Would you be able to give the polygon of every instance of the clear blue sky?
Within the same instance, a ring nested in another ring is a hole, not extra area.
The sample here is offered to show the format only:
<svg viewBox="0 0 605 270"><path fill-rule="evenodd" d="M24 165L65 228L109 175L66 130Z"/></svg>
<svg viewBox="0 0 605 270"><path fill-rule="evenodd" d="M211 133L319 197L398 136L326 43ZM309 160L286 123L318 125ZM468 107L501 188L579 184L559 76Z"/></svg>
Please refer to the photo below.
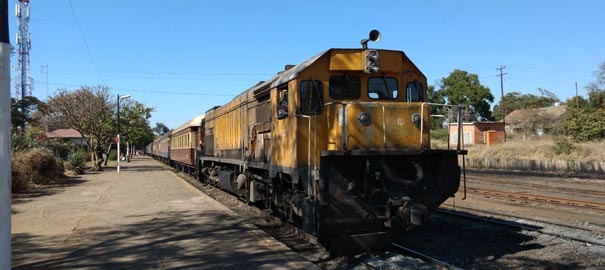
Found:
<svg viewBox="0 0 605 270"><path fill-rule="evenodd" d="M212 1L106 0L100 1L78 0L66 0L31 0L31 75L35 81L34 95L42 99L62 88L75 89L82 85L109 85L112 94L130 94L133 98L156 109L150 121L152 126L159 121L173 128L214 106L223 104L257 82L271 78L287 64L297 64L329 48L360 47L359 41L372 29L380 30L383 38L369 47L403 50L426 75L430 84L438 85L438 81L457 68L478 74L482 84L490 88L497 101L500 97L500 82L496 68L505 64L504 92L515 91L539 95L538 88L549 89L563 101L575 94L574 81L578 83L580 95L586 96L585 86L593 79L599 64L605 60L605 1L564 1L560 0L528 1L420 1ZM17 19L14 15L10 19L12 45L17 28ZM48 95L45 76L42 72L42 65L48 65ZM17 0L9 0L9 8L14 9ZM12 57L11 64L16 66L17 58ZM84 40L75 18L79 21Z"/></svg>

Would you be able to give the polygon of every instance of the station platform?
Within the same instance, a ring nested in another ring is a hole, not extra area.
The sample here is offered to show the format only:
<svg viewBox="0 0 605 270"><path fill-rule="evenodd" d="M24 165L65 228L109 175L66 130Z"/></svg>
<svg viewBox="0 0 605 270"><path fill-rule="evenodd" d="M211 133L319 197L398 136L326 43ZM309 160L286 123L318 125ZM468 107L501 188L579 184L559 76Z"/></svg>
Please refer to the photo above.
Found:
<svg viewBox="0 0 605 270"><path fill-rule="evenodd" d="M130 163L121 162L121 172L117 174L115 168L107 168L101 172L72 177L56 186L29 194L17 194L13 196L12 215L12 269L320 269L230 210L196 189L148 157L136 157Z"/></svg>

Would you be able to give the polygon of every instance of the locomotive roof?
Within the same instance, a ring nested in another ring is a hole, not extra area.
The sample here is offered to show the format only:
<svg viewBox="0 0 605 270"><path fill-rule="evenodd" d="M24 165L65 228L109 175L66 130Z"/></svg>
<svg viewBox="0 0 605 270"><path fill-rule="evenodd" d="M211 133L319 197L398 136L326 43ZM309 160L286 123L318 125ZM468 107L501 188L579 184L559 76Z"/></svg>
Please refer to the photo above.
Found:
<svg viewBox="0 0 605 270"><path fill-rule="evenodd" d="M289 69L278 74L269 80L259 83L243 92L253 91L256 95L256 93L268 88L273 88L283 84L297 77L300 72L312 64L323 55L330 50L326 50L311 58Z"/></svg>
<svg viewBox="0 0 605 270"><path fill-rule="evenodd" d="M251 87L245 91L240 94L236 96L236 98L240 96L245 95L251 91L256 95L261 95L269 89L282 85L294 79L305 69L310 66L314 63L321 57L333 50L361 50L358 48L349 48L345 49L339 48L331 48L320 53L289 69L279 73L277 75L266 81L262 81ZM215 109L221 106L217 106L207 110L210 111ZM404 52L400 51L396 52L400 52L407 58ZM383 49L377 49L383 51L390 51ZM413 62L411 64L415 66ZM415 68L419 71L417 67Z"/></svg>
<svg viewBox="0 0 605 270"><path fill-rule="evenodd" d="M308 67L312 64L318 59L330 50L326 50L315 56L289 69L277 75L275 79L271 84L271 88L278 86L296 78L300 72Z"/></svg>
<svg viewBox="0 0 605 270"><path fill-rule="evenodd" d="M202 115L197 116L183 124L176 128L172 130L172 133L174 133L178 132L187 128L193 127L197 127L201 126L202 120L204 119L205 115L206 114L202 114Z"/></svg>
<svg viewBox="0 0 605 270"><path fill-rule="evenodd" d="M273 88L281 85L287 82L296 78L299 73L311 65L321 57L327 53L333 50L361 50L357 48L349 48L345 49L337 48L332 48L322 52L299 64L291 68L280 73L268 81L262 82L250 88L249 90L255 91L255 92L265 88ZM386 51L388 50L382 49L378 49L381 50ZM396 51L403 53L405 57L405 55L402 51Z"/></svg>

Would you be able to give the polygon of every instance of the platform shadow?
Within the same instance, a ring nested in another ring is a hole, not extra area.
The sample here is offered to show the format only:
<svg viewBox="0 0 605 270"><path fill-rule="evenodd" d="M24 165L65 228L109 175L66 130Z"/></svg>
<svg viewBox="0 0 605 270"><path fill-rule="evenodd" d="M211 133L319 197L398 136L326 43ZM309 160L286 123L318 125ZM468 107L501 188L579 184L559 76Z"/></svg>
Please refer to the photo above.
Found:
<svg viewBox="0 0 605 270"><path fill-rule="evenodd" d="M52 183L38 186L38 187L11 193L12 203L17 204L28 202L36 198L56 194L64 191L64 188L79 185L88 181L79 176L66 176Z"/></svg>
<svg viewBox="0 0 605 270"><path fill-rule="evenodd" d="M283 255L281 251L269 248L261 248L258 241L262 241L240 231L249 229L249 225L240 219L219 211L209 211L202 214L193 214L189 211L170 211L158 214L128 217L124 220L142 220L130 224L113 226L109 228L97 227L79 230L71 235L62 237L26 234L13 234L13 269L155 269L159 268L178 269L253 269L275 265L283 265Z"/></svg>

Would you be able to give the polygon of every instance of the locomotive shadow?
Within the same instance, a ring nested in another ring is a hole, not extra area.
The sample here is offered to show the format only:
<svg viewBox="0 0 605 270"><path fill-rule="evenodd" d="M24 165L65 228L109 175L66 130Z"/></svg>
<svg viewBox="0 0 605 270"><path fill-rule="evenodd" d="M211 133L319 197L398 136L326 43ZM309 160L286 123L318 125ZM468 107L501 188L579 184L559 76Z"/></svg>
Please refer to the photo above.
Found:
<svg viewBox="0 0 605 270"><path fill-rule="evenodd" d="M514 266L502 263L498 263L498 259L525 251L541 249L546 246L534 242L537 238L522 232L523 229L487 223L474 222L437 213L433 213L427 224L409 231L399 240L395 242L433 257L450 263L464 269L490 269L495 267L499 269L576 269L581 268L578 264L572 261L564 261L566 263L554 262L545 258L517 258ZM506 223L517 223L515 222L494 218L495 221Z"/></svg>
<svg viewBox="0 0 605 270"><path fill-rule="evenodd" d="M241 230L251 230L251 225L241 219L220 211L206 211L202 213L191 213L191 211L170 211L157 214L132 216L127 217L120 221L137 220L143 221L126 224L116 224L110 227L101 227L83 228L69 235L54 236L26 234L13 234L13 269L56 269L60 268L79 269L165 269L255 269L272 265L287 265L294 268L301 268L296 261L290 261L293 257L286 257L279 245L265 242L265 237L259 237L258 233L245 233Z"/></svg>

